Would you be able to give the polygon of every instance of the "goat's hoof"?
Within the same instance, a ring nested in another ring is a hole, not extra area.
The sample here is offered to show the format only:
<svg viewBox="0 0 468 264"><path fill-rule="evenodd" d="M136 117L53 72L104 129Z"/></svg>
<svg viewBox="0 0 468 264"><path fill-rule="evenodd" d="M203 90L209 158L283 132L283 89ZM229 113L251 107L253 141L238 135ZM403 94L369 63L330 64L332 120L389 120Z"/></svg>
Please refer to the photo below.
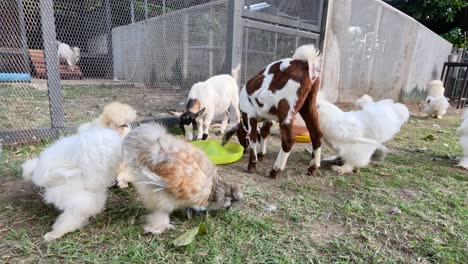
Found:
<svg viewBox="0 0 468 264"><path fill-rule="evenodd" d="M208 134L203 134L202 139L202 140L206 140L208 138Z"/></svg>
<svg viewBox="0 0 468 264"><path fill-rule="evenodd" d="M248 165L247 172L252 174L253 173L257 172L256 171L256 164L254 163L249 163Z"/></svg>
<svg viewBox="0 0 468 264"><path fill-rule="evenodd" d="M259 161L263 161L263 159L264 155L262 153L258 153L257 156L257 160Z"/></svg>
<svg viewBox="0 0 468 264"><path fill-rule="evenodd" d="M311 165L308 169L308 174L311 176L315 176L317 172L317 168L314 164L312 167Z"/></svg>
<svg viewBox="0 0 468 264"><path fill-rule="evenodd" d="M215 134L217 136L219 136L223 134L223 132L221 131L216 131Z"/></svg>
<svg viewBox="0 0 468 264"><path fill-rule="evenodd" d="M270 172L269 178L274 179L276 179L279 174L280 174L281 170L279 169L272 169Z"/></svg>

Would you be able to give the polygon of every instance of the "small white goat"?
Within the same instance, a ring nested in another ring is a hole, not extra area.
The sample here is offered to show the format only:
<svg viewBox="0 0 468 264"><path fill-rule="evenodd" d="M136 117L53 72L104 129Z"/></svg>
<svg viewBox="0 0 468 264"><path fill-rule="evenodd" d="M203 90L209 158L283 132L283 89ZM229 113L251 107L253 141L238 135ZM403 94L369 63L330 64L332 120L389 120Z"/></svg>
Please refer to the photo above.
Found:
<svg viewBox="0 0 468 264"><path fill-rule="evenodd" d="M460 161L458 165L458 166L468 170L468 110L465 110L462 123L458 130L458 134L460 135L460 139L459 142L462 147L464 152L464 156Z"/></svg>
<svg viewBox="0 0 468 264"><path fill-rule="evenodd" d="M75 47L71 48L68 44L57 41L58 45L58 55L59 59L65 59L70 67L74 70L77 64L80 60L81 53L79 48Z"/></svg>
<svg viewBox="0 0 468 264"><path fill-rule="evenodd" d="M179 126L183 132L186 140L190 141L194 139L192 138L205 140L208 136L208 130L215 115L224 113L224 117L221 124L220 133L223 134L227 126L229 118L229 108L232 104L236 115L236 122L240 122L239 101L239 89L237 83L240 68L240 64L237 68L232 70L231 75L225 74L214 76L203 82L199 82L193 85L189 93L185 113L169 111L169 113L181 119ZM195 138L195 132L198 128L198 134Z"/></svg>

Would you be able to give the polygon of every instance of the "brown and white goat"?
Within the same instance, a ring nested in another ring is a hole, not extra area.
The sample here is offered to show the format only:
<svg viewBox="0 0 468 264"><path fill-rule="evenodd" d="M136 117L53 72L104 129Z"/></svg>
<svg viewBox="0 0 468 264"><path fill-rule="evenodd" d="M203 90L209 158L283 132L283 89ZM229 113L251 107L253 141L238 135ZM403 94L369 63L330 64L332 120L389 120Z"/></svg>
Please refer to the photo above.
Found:
<svg viewBox="0 0 468 264"><path fill-rule="evenodd" d="M295 115L299 112L306 124L312 140L313 150L312 159L308 171L312 176L320 165L321 153L321 140L322 134L319 126L316 105L316 99L319 88L319 72L321 59L318 52L313 45L305 45L298 48L292 58L280 60L270 64L247 82L240 94L240 106L242 122L231 128L223 137L224 145L236 131L240 143L246 148L250 147L250 154L248 168L249 173L255 172L257 161L262 159L266 151L266 139L270 132L273 120L279 121L282 144L282 148L270 173L270 178L276 178L280 172L284 169L292 147L295 141L295 136L293 130ZM260 121L264 123L258 132L257 126ZM256 149L258 142L261 149L259 154Z"/></svg>

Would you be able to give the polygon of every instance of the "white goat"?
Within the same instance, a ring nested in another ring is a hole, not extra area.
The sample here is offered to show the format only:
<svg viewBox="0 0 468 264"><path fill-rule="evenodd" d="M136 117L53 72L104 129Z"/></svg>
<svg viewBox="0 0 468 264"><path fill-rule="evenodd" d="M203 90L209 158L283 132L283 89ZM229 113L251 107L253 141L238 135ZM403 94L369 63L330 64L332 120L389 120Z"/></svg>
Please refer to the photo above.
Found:
<svg viewBox="0 0 468 264"><path fill-rule="evenodd" d="M460 139L459 142L462 147L464 152L464 156L460 161L458 165L458 166L468 170L468 110L465 110L462 123L458 130L458 134L460 135Z"/></svg>
<svg viewBox="0 0 468 264"><path fill-rule="evenodd" d="M57 41L58 45L58 55L59 59L65 59L70 67L74 70L77 64L80 60L81 55L80 48L76 47L71 48L68 44Z"/></svg>
<svg viewBox="0 0 468 264"><path fill-rule="evenodd" d="M170 111L169 113L181 119L179 126L183 132L186 140L190 141L194 139L192 138L205 140L208 136L208 131L213 119L215 115L224 113L224 117L221 124L220 133L224 133L228 123L229 117L229 108L232 104L236 115L236 122L240 122L239 101L239 89L237 83L240 68L240 64L237 68L232 70L231 75L225 74L214 76L203 82L199 82L193 85L189 93L187 101L186 110L184 113ZM198 128L198 134L195 138L195 132Z"/></svg>

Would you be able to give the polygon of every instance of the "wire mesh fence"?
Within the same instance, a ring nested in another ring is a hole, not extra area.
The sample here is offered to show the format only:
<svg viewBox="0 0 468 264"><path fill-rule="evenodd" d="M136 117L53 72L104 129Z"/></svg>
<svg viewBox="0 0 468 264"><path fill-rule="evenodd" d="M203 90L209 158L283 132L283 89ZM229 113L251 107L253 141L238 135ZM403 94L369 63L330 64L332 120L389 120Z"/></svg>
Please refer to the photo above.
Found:
<svg viewBox="0 0 468 264"><path fill-rule="evenodd" d="M319 44L324 0L263 1L205 0L90 0L84 1L62 0L1 0L0 13L0 137L7 143L24 143L75 131L76 125L89 121L99 115L104 105L115 100L129 104L137 110L140 119L153 119L164 118L168 109L182 110L187 92L193 84L218 74L228 73L241 62L241 85L273 60L289 57L298 46L307 43Z"/></svg>

